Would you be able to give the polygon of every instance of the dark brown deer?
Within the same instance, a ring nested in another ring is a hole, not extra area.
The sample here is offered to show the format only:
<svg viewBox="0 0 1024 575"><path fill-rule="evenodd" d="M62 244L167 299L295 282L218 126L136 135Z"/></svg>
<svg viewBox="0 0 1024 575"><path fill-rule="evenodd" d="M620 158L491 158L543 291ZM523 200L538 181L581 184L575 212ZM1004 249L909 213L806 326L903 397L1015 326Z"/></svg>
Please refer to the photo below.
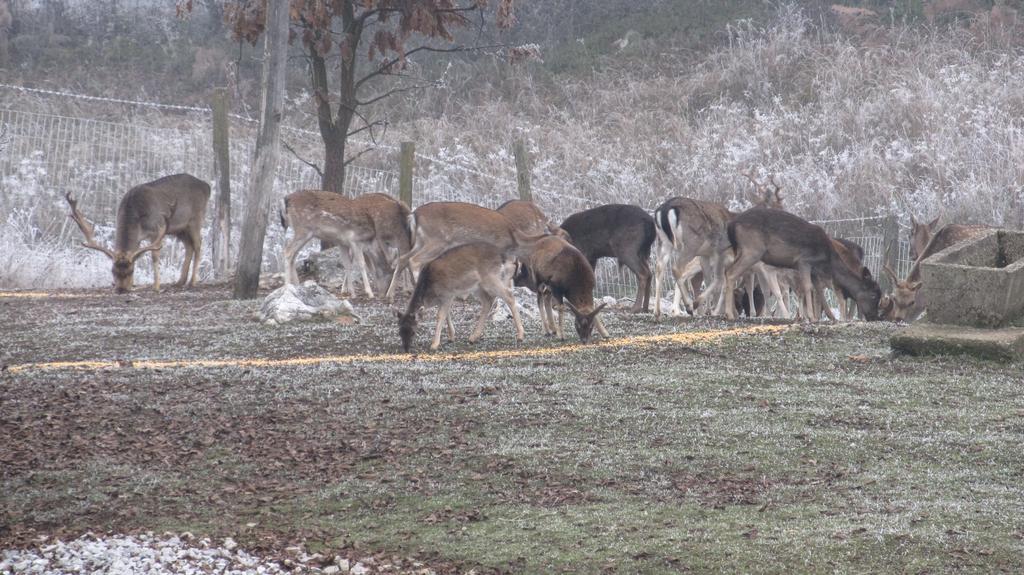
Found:
<svg viewBox="0 0 1024 575"><path fill-rule="evenodd" d="M724 298L719 303L719 313L735 320L734 289L736 282L750 267L759 262L782 268L796 269L799 274L799 290L805 318L815 318L814 291L824 301L821 290L824 282L832 281L852 295L863 317L870 321L877 319L880 289L863 266L857 271L848 251L840 243L838 249L822 228L785 211L766 208L753 208L735 217L728 225L728 238L736 253L735 260L725 272Z"/></svg>
<svg viewBox="0 0 1024 575"><path fill-rule="evenodd" d="M551 235L536 242L522 262L514 278L515 285L527 287L537 293L538 309L546 335L555 335L564 339L561 308L556 321L552 308L552 302L567 305L575 318L575 328L582 343L588 343L595 327L602 336L607 338L608 334L597 315L606 305L595 306L593 295L596 281L593 269L583 254L563 238Z"/></svg>
<svg viewBox="0 0 1024 575"><path fill-rule="evenodd" d="M132 290L135 263L144 253L151 252L154 277L153 290L160 291L159 256L164 236L169 235L177 238L186 248L185 258L177 286L185 286L191 266L192 275L188 285L193 288L197 279L202 243L201 232L211 187L205 182L187 174L175 174L131 188L122 199L118 207L114 245L113 249L97 244L94 238L94 228L79 210L76 201L69 192L64 195L71 209L71 218L75 221L85 237L82 246L102 252L111 259L115 292L124 293ZM143 240L149 241L149 245L139 248Z"/></svg>
<svg viewBox="0 0 1024 575"><path fill-rule="evenodd" d="M570 216L559 226L568 233L572 243L586 258L592 268L596 268L597 261L604 257L615 257L619 265L629 268L637 277L637 293L632 309L633 313L648 310L652 275L649 263L651 248L656 235L654 220L647 212L637 206L618 204L609 204L580 212Z"/></svg>
<svg viewBox="0 0 1024 575"><path fill-rule="evenodd" d="M516 342L523 342L524 335L515 300L508 288L509 279L515 272L516 264L514 259L492 244L484 242L474 242L449 249L425 265L419 274L406 313L396 312L399 322L399 333L404 351L410 351L417 325L417 313L422 307L438 305L437 323L430 349L435 351L440 345L442 327L447 325L449 340L454 340L454 330L450 317L450 311L455 298L475 294L480 301L482 308L469 340L472 344L481 337L486 320L496 298L502 299L510 308L516 332Z"/></svg>
<svg viewBox="0 0 1024 575"><path fill-rule="evenodd" d="M396 288L397 278L402 271L409 269L415 277L424 265L449 249L459 245L477 242L487 242L497 247L502 254L525 255L519 251L542 237L542 235L530 236L519 231L514 223L497 211L466 202L431 202L423 205L414 210L410 218L413 241L412 250L398 258L386 296L390 300Z"/></svg>

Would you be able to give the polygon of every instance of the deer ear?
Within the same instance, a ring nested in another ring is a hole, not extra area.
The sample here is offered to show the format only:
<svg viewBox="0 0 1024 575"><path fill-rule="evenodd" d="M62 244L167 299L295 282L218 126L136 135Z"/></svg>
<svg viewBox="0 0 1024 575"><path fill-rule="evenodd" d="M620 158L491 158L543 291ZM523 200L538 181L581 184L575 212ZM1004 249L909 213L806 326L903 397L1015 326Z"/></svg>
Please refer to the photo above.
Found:
<svg viewBox="0 0 1024 575"><path fill-rule="evenodd" d="M606 307L607 303L601 303L595 310L589 314L589 317L594 318L600 311Z"/></svg>
<svg viewBox="0 0 1024 575"><path fill-rule="evenodd" d="M872 275L870 271L867 267L863 267L862 270L862 278L865 279L873 279Z"/></svg>
<svg viewBox="0 0 1024 575"><path fill-rule="evenodd" d="M908 286L911 290L915 291L919 290L922 285L922 282L918 281L914 282Z"/></svg>
<svg viewBox="0 0 1024 575"><path fill-rule="evenodd" d="M941 214L937 216L930 222L928 224L929 229L930 229L934 230L942 216Z"/></svg>

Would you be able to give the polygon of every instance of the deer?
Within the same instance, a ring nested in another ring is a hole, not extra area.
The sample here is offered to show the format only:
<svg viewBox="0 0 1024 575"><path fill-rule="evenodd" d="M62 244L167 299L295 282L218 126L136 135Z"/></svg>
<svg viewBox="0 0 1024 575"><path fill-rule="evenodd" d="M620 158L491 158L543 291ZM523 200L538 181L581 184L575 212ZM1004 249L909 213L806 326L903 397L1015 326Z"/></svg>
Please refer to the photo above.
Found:
<svg viewBox="0 0 1024 575"><path fill-rule="evenodd" d="M919 222L911 215L910 251L912 260L916 261L927 246L933 235L939 228L939 222L942 216L939 215L929 222Z"/></svg>
<svg viewBox="0 0 1024 575"><path fill-rule="evenodd" d="M658 261L662 262L662 269L671 269L676 283L676 296L670 311L674 316L680 313L678 305L680 293L687 312L692 314L706 299L719 300L724 272L732 256L727 234L727 225L737 214L730 211L722 204L688 198L676 197L667 200L654 212L660 240ZM754 191L748 194L753 205L781 209L782 203L781 187L771 174L768 183L758 182L752 170L741 174L753 183ZM763 287L776 296L780 313L787 317L789 313L781 293L776 272L758 264L754 269ZM698 257L705 279L712 279L693 303L688 300L686 287L681 280L694 274L693 261ZM747 308L755 308L753 279L748 277L746 288L749 298ZM660 292L656 288L655 311L656 318L660 316Z"/></svg>
<svg viewBox="0 0 1024 575"><path fill-rule="evenodd" d="M654 219L640 207L621 204L607 204L571 215L559 226L568 233L572 243L586 258L591 267L596 269L597 260L604 257L616 257L620 267L625 266L635 274L637 281L637 295L631 310L635 313L648 310L652 274L648 262L652 245L656 236Z"/></svg>
<svg viewBox="0 0 1024 575"><path fill-rule="evenodd" d="M728 239L735 252L735 259L725 272L723 297L719 302L719 314L735 320L735 308L733 292L736 282L746 271L759 262L782 268L796 269L799 274L799 290L805 318L816 320L814 298L816 293L820 301L824 302L823 283L831 280L852 295L862 316L869 321L877 320L881 290L863 265L857 270L849 252L842 244L836 245L822 228L785 211L758 206L740 214L728 224Z"/></svg>
<svg viewBox="0 0 1024 575"><path fill-rule="evenodd" d="M350 198L334 192L315 190L301 190L284 197L280 218L284 229L292 228L294 234L283 249L282 257L285 267L286 284L299 283L294 260L304 245L314 238L334 242L347 250L360 272L365 294L371 298L375 297L369 277L366 256L370 257L376 270L388 276L389 251L396 251L401 255L410 250L410 231L408 227L409 209L403 203L384 194L371 194Z"/></svg>
<svg viewBox="0 0 1024 575"><path fill-rule="evenodd" d="M496 246L502 254L525 255L525 250L545 235L531 235L521 232L511 220L496 211L466 202L430 202L415 209L409 219L409 225L413 238L412 249L398 258L386 296L389 301L393 298L399 274L408 268L415 280L424 265L452 247L475 242L486 242Z"/></svg>
<svg viewBox="0 0 1024 575"><path fill-rule="evenodd" d="M907 277L903 280L899 280L896 274L890 268L886 271L893 283L893 291L888 294L885 302L886 318L895 321L913 321L925 312L927 303L924 294L920 292L922 285L920 267L923 261L937 253L962 242L976 237L992 228L988 226L978 225L948 224L937 231L931 238L916 260Z"/></svg>
<svg viewBox="0 0 1024 575"><path fill-rule="evenodd" d="M520 231L526 234L534 235L547 233L561 236L564 240L569 238L567 232L553 223L549 219L538 206L531 201L525 200L509 200L494 210L508 218Z"/></svg>
<svg viewBox="0 0 1024 575"><path fill-rule="evenodd" d="M515 285L528 287L537 294L538 307L545 335L555 335L560 339L565 339L562 327L562 309L559 307L557 322L552 309L553 302L564 303L574 316L576 330L581 342L588 344L595 326L602 337L610 337L597 315L606 305L595 306L593 295L596 280L593 269L582 252L560 236L550 235L536 242L528 255L521 263L513 279Z"/></svg>
<svg viewBox="0 0 1024 575"><path fill-rule="evenodd" d="M202 243L201 231L210 194L210 185L188 174L177 174L163 177L131 188L120 201L117 212L114 247L109 248L97 243L94 237L94 226L83 215L70 191L64 195L71 210L70 218L74 220L85 238L83 246L103 253L112 260L112 273L115 293L127 293L133 289L135 262L146 253L151 253L154 278L153 291L160 292L159 257L165 235L176 237L186 248L185 259L176 286L196 286ZM150 242L144 247L140 247L143 240Z"/></svg>
<svg viewBox="0 0 1024 575"><path fill-rule="evenodd" d="M508 288L508 277L514 274L517 266L514 258L495 245L485 242L472 242L450 248L424 266L418 275L414 289L405 313L396 310L402 347L406 354L410 351L418 323L417 314L422 307L437 305L438 309L435 331L430 350L437 350L440 345L442 328L447 324L449 341L454 340L454 328L449 315L454 299L474 293L481 302L482 308L469 339L469 343L475 343L482 335L486 320L496 298L502 299L510 308L516 332L516 342L521 343L525 335L514 298Z"/></svg>

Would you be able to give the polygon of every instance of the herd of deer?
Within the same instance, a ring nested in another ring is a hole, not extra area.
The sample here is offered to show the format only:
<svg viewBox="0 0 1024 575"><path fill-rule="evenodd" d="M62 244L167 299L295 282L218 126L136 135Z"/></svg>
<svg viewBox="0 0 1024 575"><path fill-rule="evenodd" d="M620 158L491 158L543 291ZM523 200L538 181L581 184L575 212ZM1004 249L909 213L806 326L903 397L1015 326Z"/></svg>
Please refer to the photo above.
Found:
<svg viewBox="0 0 1024 575"><path fill-rule="evenodd" d="M464 202L431 202L411 211L406 205L383 193L350 198L331 192L304 190L286 196L281 211L281 224L294 232L282 253L287 283L298 283L294 259L305 244L315 238L344 247L360 272L365 294L374 298L374 275L378 289L386 287L385 298L391 301L403 280L411 280L412 292L405 312L396 312L403 349L410 351L420 310L433 305L439 309L431 350L439 347L444 327L451 339L455 338L450 312L454 299L474 294L483 304L469 341L479 339L495 299L502 299L510 308L518 342L525 336L510 286L524 286L536 293L545 334L562 337L563 306L573 314L578 337L587 343L595 327L603 337L609 336L598 316L604 305L594 305L595 265L600 258L613 257L637 277L637 293L631 311L648 311L652 279L655 317L661 317L662 282L670 274L675 287L670 314L709 312L732 319L742 312L749 316L767 314L766 296L774 296L774 316L788 318L789 291L798 293L797 317L807 321L837 319L825 299L825 287L836 293L841 319L851 319L857 311L864 320L914 320L927 306L921 294L920 262L934 253L989 229L981 226L923 224L912 219L912 251L917 263L904 281L886 266L895 288L885 296L863 261L863 250L851 241L829 237L825 230L782 209L781 188L771 176L768 182L759 182L752 171L744 175L753 183L752 208L737 214L717 203L681 197L669 198L651 214L634 205L610 204L573 214L555 226L534 203L513 199L494 210ZM210 193L210 185L188 174L177 174L134 187L123 198L118 207L114 249L96 243L93 227L79 210L71 193L66 194L72 217L86 238L83 244L112 258L115 290L120 294L132 289L134 262L145 253L153 255L154 289L159 290L159 255L165 235L177 237L187 249L178 285L195 284L201 248L201 230ZM654 274L648 264L654 246Z"/></svg>

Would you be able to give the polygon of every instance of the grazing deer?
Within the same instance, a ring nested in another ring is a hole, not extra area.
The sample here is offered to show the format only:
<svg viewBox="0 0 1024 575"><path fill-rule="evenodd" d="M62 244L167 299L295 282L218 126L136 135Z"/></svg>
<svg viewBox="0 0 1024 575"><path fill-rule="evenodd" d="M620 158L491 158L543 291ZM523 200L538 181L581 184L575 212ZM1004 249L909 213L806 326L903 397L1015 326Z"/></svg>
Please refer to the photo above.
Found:
<svg viewBox="0 0 1024 575"><path fill-rule="evenodd" d="M402 203L384 194L368 194L354 198L348 198L338 193L314 190L303 190L288 195L283 199L284 208L281 213L282 227L293 229L293 237L285 245L282 257L284 262L287 283L299 283L294 260L304 245L314 238L334 242L347 250L360 271L365 292L371 299L375 295L369 278L366 256L370 256L376 270L383 276L389 275L389 252L397 251L400 256L409 251L410 235L408 224L409 209Z"/></svg>
<svg viewBox="0 0 1024 575"><path fill-rule="evenodd" d="M528 287L537 294L538 308L546 335L556 335L561 339L565 338L562 328L562 311L559 307L557 322L552 311L552 302L565 303L575 317L575 328L582 343L588 343L595 326L602 336L608 338L608 333L597 315L606 305L595 306L593 296L596 281L593 269L583 254L563 238L551 234L535 243L515 274L514 285Z"/></svg>
<svg viewBox="0 0 1024 575"><path fill-rule="evenodd" d="M515 273L516 264L514 259L492 244L484 242L474 242L453 247L425 265L418 276L413 293L405 313L395 311L399 322L399 333L404 351L409 353L417 325L417 312L424 306L438 305L437 322L434 337L429 349L436 350L440 344L442 327L447 325L449 340L454 340L454 330L450 317L450 310L455 298L475 293L483 306L469 340L473 344L481 337L487 317L496 298L502 299L510 308L516 332L516 342L523 342L524 332L514 299L507 286L509 277Z"/></svg>
<svg viewBox="0 0 1024 575"><path fill-rule="evenodd" d="M533 202L525 200L509 200L495 210L510 220L517 229L528 235L549 234L558 235L568 240L568 235L563 229L552 223L548 217Z"/></svg>
<svg viewBox="0 0 1024 575"><path fill-rule="evenodd" d="M920 267L922 262L929 257L950 247L978 236L992 228L988 226L953 224L948 224L937 231L932 237L915 262L910 272L905 280L899 280L892 270L886 270L894 284L894 289L887 297L886 304L887 310L886 319L897 321L914 321L926 310L926 299L920 291L922 285Z"/></svg>
<svg viewBox="0 0 1024 575"><path fill-rule="evenodd" d="M521 251L543 236L539 235L533 236L520 232L512 221L496 211L473 204L462 202L431 202L418 207L409 218L413 241L412 249L398 258L386 296L389 300L394 296L398 275L407 268L415 278L424 265L452 247L475 242L486 242L495 246L503 254L521 255Z"/></svg>
<svg viewBox="0 0 1024 575"><path fill-rule="evenodd" d="M737 215L718 203L678 197L666 200L654 213L659 235L659 262L672 262L671 266L663 264L662 269L671 269L676 283L676 295L671 312L676 316L679 312L677 300L682 293L687 312L691 313L705 301L719 301L725 270L731 261L732 255L727 235L727 225ZM752 170L742 174L754 184L754 191L748 193L753 206L781 209L783 200L780 187L772 174L768 179L772 187L755 179ZM776 271L759 264L753 269L763 287L776 296L779 312L786 316L790 315L779 289ZM692 261L698 257L705 279L710 278L710 282L692 304L687 299L685 286L681 280L693 274ZM755 306L753 276L744 281L749 296L748 307ZM660 291L655 301L655 316L660 315Z"/></svg>
<svg viewBox="0 0 1024 575"><path fill-rule="evenodd" d="M652 244L656 236L654 219L642 209L636 206L619 204L609 204L580 212L570 216L559 226L568 233L572 243L586 258L592 268L596 268L597 261L603 257L615 257L620 265L629 268L637 277L637 295L632 309L633 313L648 310L652 273L648 263Z"/></svg>
<svg viewBox="0 0 1024 575"><path fill-rule="evenodd" d="M857 271L848 250L840 244L836 246L822 228L785 211L766 208L753 208L735 217L728 225L728 238L736 254L734 261L725 272L724 298L719 302L719 314L724 314L730 319L735 319L734 288L738 279L752 266L759 262L782 268L796 269L799 273L799 288L805 318L815 318L814 291L823 302L822 282L832 281L852 295L863 317L871 322L877 318L881 290L864 267Z"/></svg>
<svg viewBox="0 0 1024 575"><path fill-rule="evenodd" d="M939 229L939 224L942 215L935 217L932 221L926 223L918 221L911 215L911 225L910 250L912 260L916 261L927 246L935 232Z"/></svg>
<svg viewBox="0 0 1024 575"><path fill-rule="evenodd" d="M191 266L192 274L188 285L193 288L197 278L202 244L201 231L210 194L210 185L186 173L168 176L131 188L118 205L114 248L110 249L95 243L93 226L78 209L77 202L69 192L64 195L71 209L71 218L75 221L85 237L82 246L102 252L111 259L115 291L124 294L132 289L135 261L147 252L151 253L154 277L153 290L160 291L159 256L164 236L169 234L180 240L187 250L177 286L185 286ZM139 247L143 240L150 241L146 247Z"/></svg>

